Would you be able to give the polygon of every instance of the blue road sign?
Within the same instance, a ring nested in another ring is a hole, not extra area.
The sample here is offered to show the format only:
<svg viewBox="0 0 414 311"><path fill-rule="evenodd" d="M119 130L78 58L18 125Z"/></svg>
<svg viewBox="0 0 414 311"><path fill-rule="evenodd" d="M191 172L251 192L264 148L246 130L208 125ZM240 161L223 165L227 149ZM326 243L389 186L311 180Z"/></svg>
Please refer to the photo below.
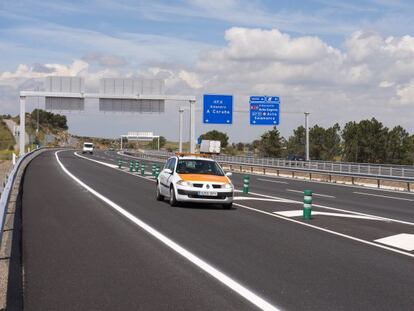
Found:
<svg viewBox="0 0 414 311"><path fill-rule="evenodd" d="M210 124L232 124L233 106L233 97L230 95L203 95L203 122Z"/></svg>
<svg viewBox="0 0 414 311"><path fill-rule="evenodd" d="M279 97L275 96L251 96L249 101L250 107L250 125L279 125L280 117L280 101Z"/></svg>

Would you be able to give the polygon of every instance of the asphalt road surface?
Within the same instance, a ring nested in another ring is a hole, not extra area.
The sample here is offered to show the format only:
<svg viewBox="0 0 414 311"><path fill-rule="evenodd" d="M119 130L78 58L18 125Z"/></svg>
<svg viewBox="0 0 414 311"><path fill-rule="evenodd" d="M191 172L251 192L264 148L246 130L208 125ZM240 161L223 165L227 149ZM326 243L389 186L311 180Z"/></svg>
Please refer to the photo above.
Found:
<svg viewBox="0 0 414 311"><path fill-rule="evenodd" d="M254 175L251 179L250 194L236 192L235 207L229 211L216 206L188 204L173 209L167 202L155 201L155 180L148 172L145 176L116 167L119 154L108 152L99 152L91 156L77 155L72 151L53 152L49 151L35 158L27 169L23 185L22 220L23 232L24 306L26 310L256 310L260 309L303 310L414 310L414 253L410 246L410 238L414 231L414 196L409 194ZM300 216L304 189L313 189L314 195L313 220L305 221ZM237 189L242 189L242 175L235 173L232 179ZM397 236L391 243L377 240Z"/></svg>

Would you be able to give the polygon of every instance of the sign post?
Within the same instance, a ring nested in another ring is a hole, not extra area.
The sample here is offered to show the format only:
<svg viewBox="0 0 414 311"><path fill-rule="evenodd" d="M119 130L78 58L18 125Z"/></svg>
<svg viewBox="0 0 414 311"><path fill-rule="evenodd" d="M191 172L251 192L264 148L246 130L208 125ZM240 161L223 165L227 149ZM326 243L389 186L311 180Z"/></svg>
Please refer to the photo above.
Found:
<svg viewBox="0 0 414 311"><path fill-rule="evenodd" d="M250 107L250 125L279 125L280 117L280 101L279 97L275 96L251 96L249 101Z"/></svg>

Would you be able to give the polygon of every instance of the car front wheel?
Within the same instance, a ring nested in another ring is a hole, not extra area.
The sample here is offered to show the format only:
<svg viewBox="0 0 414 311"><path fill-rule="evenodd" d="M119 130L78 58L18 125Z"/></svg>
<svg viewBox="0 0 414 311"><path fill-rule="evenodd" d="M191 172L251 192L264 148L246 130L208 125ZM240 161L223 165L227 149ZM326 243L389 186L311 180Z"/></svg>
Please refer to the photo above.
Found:
<svg viewBox="0 0 414 311"><path fill-rule="evenodd" d="M233 207L233 203L226 203L228 204L224 204L221 206L225 209L231 209Z"/></svg>

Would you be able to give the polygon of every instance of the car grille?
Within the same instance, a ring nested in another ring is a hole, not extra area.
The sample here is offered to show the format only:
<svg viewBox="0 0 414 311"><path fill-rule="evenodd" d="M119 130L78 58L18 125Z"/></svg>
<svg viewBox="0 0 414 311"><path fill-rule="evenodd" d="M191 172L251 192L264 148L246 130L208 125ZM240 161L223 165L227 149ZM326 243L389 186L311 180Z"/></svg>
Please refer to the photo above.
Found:
<svg viewBox="0 0 414 311"><path fill-rule="evenodd" d="M207 196L197 195L199 194L195 191L188 191L180 189L178 189L178 194L181 195L186 195L190 198L205 199L225 199L228 197L233 197L233 193L231 192L218 193L217 196Z"/></svg>

